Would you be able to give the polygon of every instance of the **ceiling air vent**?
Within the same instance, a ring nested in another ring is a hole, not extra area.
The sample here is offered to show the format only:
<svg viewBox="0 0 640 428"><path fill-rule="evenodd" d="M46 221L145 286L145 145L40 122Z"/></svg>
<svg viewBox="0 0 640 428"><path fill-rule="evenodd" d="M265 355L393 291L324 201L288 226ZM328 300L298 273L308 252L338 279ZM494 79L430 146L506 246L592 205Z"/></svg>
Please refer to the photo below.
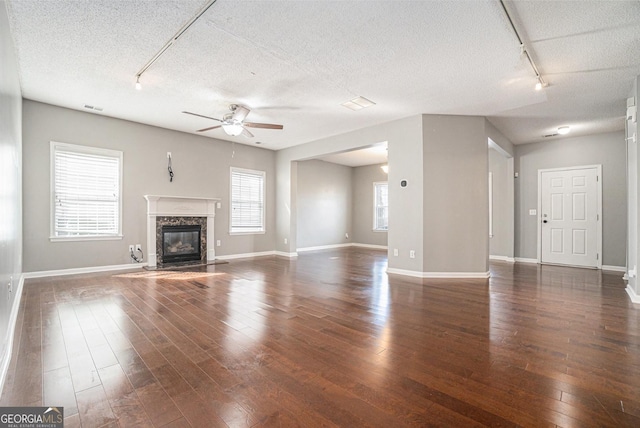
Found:
<svg viewBox="0 0 640 428"><path fill-rule="evenodd" d="M347 108L355 111L375 105L376 103L363 97L357 97L349 101L347 101L341 104L343 106Z"/></svg>

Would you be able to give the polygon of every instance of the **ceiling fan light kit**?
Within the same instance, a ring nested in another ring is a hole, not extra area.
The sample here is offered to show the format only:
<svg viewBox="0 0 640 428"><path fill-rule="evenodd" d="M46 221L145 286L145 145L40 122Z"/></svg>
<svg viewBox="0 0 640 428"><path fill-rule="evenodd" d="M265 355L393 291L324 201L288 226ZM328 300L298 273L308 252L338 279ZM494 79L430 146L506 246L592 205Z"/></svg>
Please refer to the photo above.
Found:
<svg viewBox="0 0 640 428"><path fill-rule="evenodd" d="M249 127L255 128L283 130L283 125L275 124L251 122L244 122L244 120L250 112L249 108L236 104L231 104L229 108L231 112L224 115L222 119L206 116L201 114L184 111L182 113L220 122L222 124L197 130L196 132L204 132L218 128L222 128L225 133L230 136L237 136L241 135L250 138L255 136L246 128Z"/></svg>

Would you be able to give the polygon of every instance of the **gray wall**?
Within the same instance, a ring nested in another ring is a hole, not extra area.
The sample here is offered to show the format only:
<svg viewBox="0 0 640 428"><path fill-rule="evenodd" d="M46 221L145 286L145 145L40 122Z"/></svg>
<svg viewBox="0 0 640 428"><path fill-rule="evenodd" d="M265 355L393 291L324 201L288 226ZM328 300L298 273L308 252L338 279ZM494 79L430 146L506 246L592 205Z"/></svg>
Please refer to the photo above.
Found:
<svg viewBox="0 0 640 428"><path fill-rule="evenodd" d="M508 196L509 189L508 184L509 175L508 172L508 159L504 156L493 149L489 149L489 170L493 175L493 231L493 236L489 238L490 248L490 255L504 257L513 257L513 221L509 218L510 208L512 201Z"/></svg>
<svg viewBox="0 0 640 428"><path fill-rule="evenodd" d="M388 182L388 176L380 167L384 164L354 167L353 170L353 180L352 184L353 192L353 215L352 220L353 242L368 245L387 246L387 237L388 233L385 231L373 231L374 201L374 197L373 182Z"/></svg>
<svg viewBox="0 0 640 428"><path fill-rule="evenodd" d="M345 166L317 160L298 162L297 183L297 236L298 248L312 247L347 243L352 241L351 225L352 217L352 185L351 180L352 168ZM345 238L345 233L349 234L349 238Z"/></svg>
<svg viewBox="0 0 640 428"><path fill-rule="evenodd" d="M626 178L626 151L623 131L582 137L564 138L551 141L516 146L515 169L520 174L516 182L516 233L515 237L516 257L537 259L537 216L528 215L529 209L537 209L538 193L538 169L602 164L603 210L603 265L618 266L626 266L627 201Z"/></svg>
<svg viewBox="0 0 640 428"><path fill-rule="evenodd" d="M424 215L422 219L424 234L424 272L475 273L488 273L489 240L488 233L488 146L484 117L423 115L424 146L422 155L424 164Z"/></svg>
<svg viewBox="0 0 640 428"><path fill-rule="evenodd" d="M233 155L231 143L136 123L25 100L23 106L23 153L25 166L23 180L24 204L24 272L126 264L130 262L127 249L128 244L142 244L146 253L146 207L145 194L205 197L218 197L222 199L222 208L217 210L215 233L222 245L216 248L216 255L240 254L273 250L275 231L275 155L273 151L237 144ZM115 241L49 242L50 195L49 148L52 141L106 148L123 151L123 239ZM249 235L229 235L229 184L230 166L266 171L266 233ZM166 154L171 151L175 176L173 183L168 180Z"/></svg>
<svg viewBox="0 0 640 428"><path fill-rule="evenodd" d="M628 200L628 214L627 257L628 261L627 265L628 285L636 295L640 295L640 283L637 279L637 272L639 264L638 255L639 233L638 235L639 219L638 213L640 201L638 197L638 190L640 187L638 181L640 177L638 173L638 168L640 164L640 153L637 142L633 142L632 136L638 134L638 126L637 122L630 121L626 121L626 137L628 176L628 190L627 194ZM629 97L633 97L637 107L639 105L640 85L640 75L633 82L633 86ZM636 274L628 272L634 270Z"/></svg>
<svg viewBox="0 0 640 428"><path fill-rule="evenodd" d="M10 333L8 328L10 316L14 303L19 302L16 298L16 291L22 271L22 188L21 184L22 170L22 141L21 137L22 117L22 101L15 48L9 30L9 25L5 2L1 0L0 5L0 337L2 341L0 357L0 370L8 363L10 357L7 353ZM9 293L7 284L11 284L13 292ZM4 373L0 371L0 378Z"/></svg>
<svg viewBox="0 0 640 428"><path fill-rule="evenodd" d="M393 176L393 170L391 158L393 152L398 154L397 183L399 189L399 181L403 171L407 174L405 178L409 178L413 183L422 181L421 160L415 158L416 148L421 153L422 136L421 131L421 116L415 116L394 121L327 138L282 150L276 152L277 174L277 226L278 232L276 249L283 254L290 254L296 251L297 214L297 161L315 158L323 155L366 147L387 141L389 146L390 181ZM397 231L399 244L404 242L413 248L422 248L422 237L416 236L416 229L406 223L401 222ZM415 185L410 192L404 192L397 204L401 209L414 207L418 200L421 208L422 193ZM390 260L390 266L403 265L403 269L420 270L423 264L417 259L408 260L408 255ZM405 167L402 160L406 157L411 161L416 161L413 167ZM393 191L390 186L390 205L392 205ZM421 211L416 218L422 219ZM404 149L409 148L408 154ZM390 211L390 218L394 217Z"/></svg>

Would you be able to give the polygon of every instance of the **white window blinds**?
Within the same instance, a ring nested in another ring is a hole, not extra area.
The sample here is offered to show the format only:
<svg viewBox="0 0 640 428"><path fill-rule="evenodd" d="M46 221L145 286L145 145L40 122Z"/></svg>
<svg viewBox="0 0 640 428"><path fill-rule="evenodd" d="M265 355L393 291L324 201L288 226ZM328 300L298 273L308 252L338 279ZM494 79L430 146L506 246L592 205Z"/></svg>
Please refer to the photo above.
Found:
<svg viewBox="0 0 640 428"><path fill-rule="evenodd" d="M121 191L121 174L122 152L52 142L52 238L114 237L120 235Z"/></svg>
<svg viewBox="0 0 640 428"><path fill-rule="evenodd" d="M261 171L257 171L234 168L231 168L231 232L242 233L247 233L264 232L264 189L265 173Z"/></svg>
<svg viewBox="0 0 640 428"><path fill-rule="evenodd" d="M388 230L388 182L376 182L374 185L374 230Z"/></svg>

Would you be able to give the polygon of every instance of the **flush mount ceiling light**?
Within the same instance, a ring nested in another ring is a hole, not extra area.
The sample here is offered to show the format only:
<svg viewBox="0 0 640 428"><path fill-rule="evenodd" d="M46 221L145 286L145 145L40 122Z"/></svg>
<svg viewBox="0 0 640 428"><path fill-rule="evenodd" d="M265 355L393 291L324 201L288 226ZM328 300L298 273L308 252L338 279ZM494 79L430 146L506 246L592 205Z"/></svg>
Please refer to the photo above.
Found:
<svg viewBox="0 0 640 428"><path fill-rule="evenodd" d="M561 126L563 127L559 127L557 131L559 135L565 135L569 133L570 131L570 127L568 126Z"/></svg>
<svg viewBox="0 0 640 428"><path fill-rule="evenodd" d="M505 5L503 0L500 0L500 3L505 14L516 37L519 43L520 54L525 56L534 72L536 77L537 81L535 85L535 90L538 91L545 87L549 84L545 82L531 56L514 24L514 23Z"/></svg>
<svg viewBox="0 0 640 428"><path fill-rule="evenodd" d="M363 97L357 97L353 99L345 102L341 104L343 106L347 108L355 111L375 105L376 103L373 102Z"/></svg>

